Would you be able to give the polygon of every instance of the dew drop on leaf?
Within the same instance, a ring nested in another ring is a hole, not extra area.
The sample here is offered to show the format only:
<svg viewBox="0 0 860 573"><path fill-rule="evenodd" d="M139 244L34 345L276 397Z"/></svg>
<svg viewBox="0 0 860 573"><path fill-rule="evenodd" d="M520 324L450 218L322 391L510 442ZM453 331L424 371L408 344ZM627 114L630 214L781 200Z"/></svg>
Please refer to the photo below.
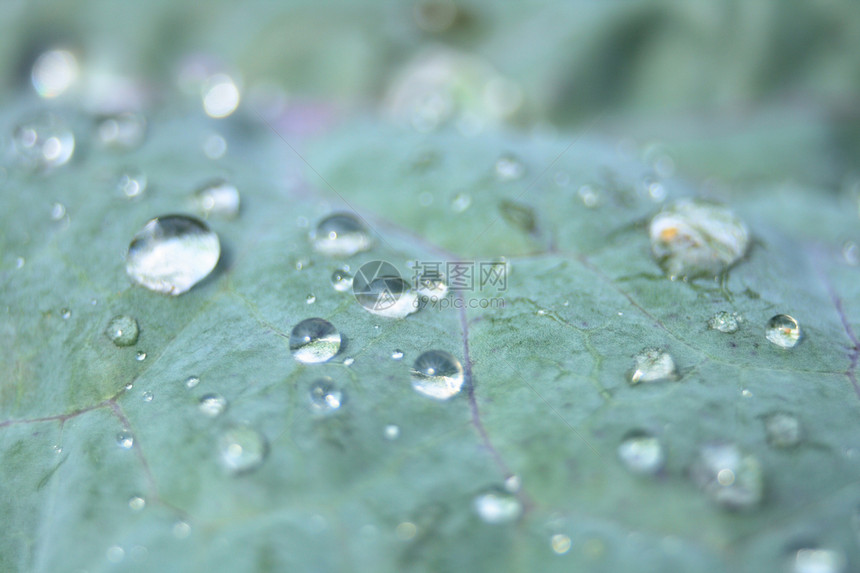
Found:
<svg viewBox="0 0 860 573"><path fill-rule="evenodd" d="M175 539L185 539L190 535L191 531L191 526L186 522L182 521L178 521L173 525L172 529L172 533Z"/></svg>
<svg viewBox="0 0 860 573"><path fill-rule="evenodd" d="M396 349L391 353L391 358L396 361L398 361L402 359L404 355L403 351L398 349Z"/></svg>
<svg viewBox="0 0 860 573"><path fill-rule="evenodd" d="M391 441L395 440L399 437L400 433L400 427L394 424L388 424L384 429L383 435L387 440Z"/></svg>
<svg viewBox="0 0 860 573"><path fill-rule="evenodd" d="M670 354L663 350L655 348L646 348L639 352L634 358L634 369L630 377L630 383L635 385L641 382L656 382L677 380L678 376L676 366L674 360Z"/></svg>
<svg viewBox="0 0 860 573"><path fill-rule="evenodd" d="M316 301L316 296L312 294L308 294L306 297L306 301L305 299L306 304L314 304Z"/></svg>
<svg viewBox="0 0 860 573"><path fill-rule="evenodd" d="M598 189L591 185L582 185L578 191L578 195L584 206L590 208L594 208L598 206L600 202L600 195Z"/></svg>
<svg viewBox="0 0 860 573"><path fill-rule="evenodd" d="M146 119L142 114L135 112L123 112L100 118L97 125L97 135L99 143L104 146L118 150L129 150L134 149L141 145L146 135Z"/></svg>
<svg viewBox="0 0 860 573"><path fill-rule="evenodd" d="M734 443L717 443L706 444L700 447L697 458L690 470L691 478L711 500L724 507L734 510L750 509L760 504L763 496L764 482L763 470L757 458L744 452Z"/></svg>
<svg viewBox="0 0 860 573"><path fill-rule="evenodd" d="M618 455L623 464L633 473L655 475L663 468L665 461L664 449L659 439L652 435L642 431L632 431L623 438L618 448Z"/></svg>
<svg viewBox="0 0 860 573"><path fill-rule="evenodd" d="M353 278L347 271L341 270L335 270L331 276L331 283L334 289L339 292L345 292L351 289L353 284Z"/></svg>
<svg viewBox="0 0 860 573"><path fill-rule="evenodd" d="M403 318L417 311L419 307L417 293L403 278L392 276L383 276L373 279L369 283L354 281L353 288L357 302L367 311L379 316L398 319Z"/></svg>
<svg viewBox="0 0 860 573"><path fill-rule="evenodd" d="M146 504L145 499L141 496L134 496L130 498L128 503L129 507L132 511L140 511L144 509Z"/></svg>
<svg viewBox="0 0 860 573"><path fill-rule="evenodd" d="M302 321L293 328L290 335L289 344L293 357L301 363L320 363L329 360L339 352L341 344L341 336L337 329L329 322L321 318L310 318Z"/></svg>
<svg viewBox="0 0 860 573"><path fill-rule="evenodd" d="M348 357L343 360L343 365L347 367L351 366L354 362L356 360L352 357Z"/></svg>
<svg viewBox="0 0 860 573"><path fill-rule="evenodd" d="M768 322L765 329L765 334L768 341L782 348L792 348L799 343L802 335L798 322L791 316L783 314L779 314L771 318Z"/></svg>
<svg viewBox="0 0 860 573"><path fill-rule="evenodd" d="M550 540L550 545L554 553L561 555L567 553L570 549L572 545L570 537L564 534L554 534Z"/></svg>
<svg viewBox="0 0 860 573"><path fill-rule="evenodd" d="M245 425L237 425L226 429L219 437L217 443L221 465L228 471L235 474L247 472L255 469L261 465L265 457L267 450L266 440L257 430Z"/></svg>
<svg viewBox="0 0 860 573"><path fill-rule="evenodd" d="M50 216L51 220L56 221L60 221L65 217L66 213L66 207L61 203L54 203L51 209Z"/></svg>
<svg viewBox="0 0 860 573"><path fill-rule="evenodd" d="M309 396L311 408L317 413L326 414L333 413L339 410L345 401L345 394L334 382L331 378L326 377L315 380L310 386L309 391Z"/></svg>
<svg viewBox="0 0 860 573"><path fill-rule="evenodd" d="M200 378L197 376L192 376L194 375L187 377L184 383L186 387L186 388L190 389L195 388L200 382Z"/></svg>
<svg viewBox="0 0 860 573"><path fill-rule="evenodd" d="M432 350L422 353L416 360L411 371L412 386L418 393L440 400L446 400L459 393L464 381L464 372L461 364L454 356L447 352L439 350Z"/></svg>
<svg viewBox="0 0 860 573"><path fill-rule="evenodd" d="M478 495L474 498L473 503L474 510L485 523L496 524L507 523L515 520L522 514L522 506L517 497L506 491L497 488L493 488Z"/></svg>
<svg viewBox="0 0 860 573"><path fill-rule="evenodd" d="M145 192L147 188L148 179L146 175L142 170L135 168L126 168L119 174L116 185L120 193L125 197L129 199L133 199L140 198Z"/></svg>
<svg viewBox="0 0 860 573"><path fill-rule="evenodd" d="M456 213L461 213L467 210L471 206L472 200L470 195L466 193L459 193L452 199L451 206L452 211Z"/></svg>
<svg viewBox="0 0 860 573"><path fill-rule="evenodd" d="M203 107L206 114L215 119L227 117L235 111L239 104L241 95L239 88L229 75L222 73L212 75L205 80L201 93Z"/></svg>
<svg viewBox="0 0 860 573"><path fill-rule="evenodd" d="M75 148L75 137L65 121L58 116L48 113L42 113L18 124L13 131L13 141L18 162L23 168L33 171L47 171L63 165L71 159Z"/></svg>
<svg viewBox="0 0 860 573"><path fill-rule="evenodd" d="M77 80L79 73L79 66L76 56L69 51L61 49L52 49L43 53L36 59L31 71L31 80L33 87L40 97L48 99L58 97L68 90Z"/></svg>
<svg viewBox="0 0 860 573"><path fill-rule="evenodd" d="M217 179L209 182L200 187L194 194L194 201L199 211L206 217L215 216L227 219L235 219L240 213L240 194L236 186L223 179Z"/></svg>
<svg viewBox="0 0 860 573"><path fill-rule="evenodd" d="M845 555L840 551L831 549L817 548L801 548L794 554L789 571L792 573L844 573L846 560Z"/></svg>
<svg viewBox="0 0 860 573"><path fill-rule="evenodd" d="M205 416L212 418L216 417L223 413L226 409L228 404L227 400L219 394L215 393L209 393L204 395L199 399L198 406L198 410Z"/></svg>
<svg viewBox="0 0 860 573"><path fill-rule="evenodd" d="M513 181L522 178L525 173L525 167L521 161L515 156L511 154L504 154L497 159L495 166L495 170L496 178L500 181Z"/></svg>
<svg viewBox="0 0 860 573"><path fill-rule="evenodd" d="M314 249L326 255L347 257L369 249L372 244L371 236L361 221L354 215L347 213L335 213L323 219L317 226L311 235L311 239Z"/></svg>
<svg viewBox="0 0 860 573"><path fill-rule="evenodd" d="M129 247L126 267L127 273L134 281L150 290L171 295L178 295L187 291L210 274L218 262L221 250L218 237L203 222L191 217L180 215L168 215L150 220L134 237Z"/></svg>
<svg viewBox="0 0 860 573"><path fill-rule="evenodd" d="M765 418L765 429L768 443L772 446L778 448L790 448L798 445L802 438L802 429L799 419L794 415L782 412L778 412L770 415Z"/></svg>
<svg viewBox="0 0 860 573"><path fill-rule="evenodd" d="M132 433L126 430L124 430L119 432L116 436L116 441L119 447L127 450L132 448L134 443L134 439Z"/></svg>
<svg viewBox="0 0 860 573"><path fill-rule="evenodd" d="M143 401L147 403L152 402L154 398L154 396L153 392L149 391L144 391L141 396Z"/></svg>
<svg viewBox="0 0 860 573"><path fill-rule="evenodd" d="M108 548L106 552L106 559L111 563L119 563L123 561L125 557L125 551L122 547L114 545Z"/></svg>
<svg viewBox="0 0 860 573"><path fill-rule="evenodd" d="M727 311L720 311L711 317L708 322L708 328L724 333L736 333L739 329L739 323L742 322L742 318L736 313L731 313Z"/></svg>
<svg viewBox="0 0 860 573"><path fill-rule="evenodd" d="M136 354L135 358L137 361L141 361L141 362L145 360L147 356L146 352L140 351L139 350Z"/></svg>

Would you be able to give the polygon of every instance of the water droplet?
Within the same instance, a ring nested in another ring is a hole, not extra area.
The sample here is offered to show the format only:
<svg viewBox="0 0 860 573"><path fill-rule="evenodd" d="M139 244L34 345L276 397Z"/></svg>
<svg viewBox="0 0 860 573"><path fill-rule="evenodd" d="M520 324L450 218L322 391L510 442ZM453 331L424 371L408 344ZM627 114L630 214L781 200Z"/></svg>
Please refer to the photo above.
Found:
<svg viewBox="0 0 860 573"><path fill-rule="evenodd" d="M56 221L60 221L65 217L66 213L66 207L61 203L54 203L51 209L50 216L51 220Z"/></svg>
<svg viewBox="0 0 860 573"><path fill-rule="evenodd" d="M240 91L238 87L231 77L227 74L219 73L211 76L205 81L202 90L202 101L205 113L212 118L223 118L232 114L238 107L240 100Z"/></svg>
<svg viewBox="0 0 860 573"><path fill-rule="evenodd" d="M790 569L792 573L843 573L846 562L845 555L840 551L830 549L816 548L801 548L795 553L792 565Z"/></svg>
<svg viewBox="0 0 860 573"><path fill-rule="evenodd" d="M63 449L61 445L57 444L52 446L52 451L56 454L61 454L63 451Z"/></svg>
<svg viewBox="0 0 860 573"><path fill-rule="evenodd" d="M210 274L218 262L221 250L218 238L203 222L191 217L180 215L168 215L150 220L135 236L129 246L126 269L128 274L134 281L150 290L167 294L178 295L187 291Z"/></svg>
<svg viewBox="0 0 860 573"><path fill-rule="evenodd" d="M474 509L480 518L486 523L495 524L507 523L515 520L522 514L522 506L517 497L503 490L494 488L476 496L473 502Z"/></svg>
<svg viewBox="0 0 860 573"><path fill-rule="evenodd" d="M453 212L458 213L462 213L470 207L472 200L470 195L466 193L459 193L452 199L451 208Z"/></svg>
<svg viewBox="0 0 860 573"><path fill-rule="evenodd" d="M320 221L311 237L315 250L327 255L347 257L369 249L373 243L370 235L362 222L354 215L347 213L336 213Z"/></svg>
<svg viewBox="0 0 860 573"><path fill-rule="evenodd" d="M663 350L655 348L646 348L641 351L634 358L635 366L630 378L630 384L637 384L641 382L656 382L677 380L678 376L674 360L670 354Z"/></svg>
<svg viewBox="0 0 860 573"><path fill-rule="evenodd" d="M793 415L786 413L779 412L769 415L765 420L765 428L768 442L771 446L779 448L790 448L798 445L802 438L802 431L800 421Z"/></svg>
<svg viewBox="0 0 860 573"><path fill-rule="evenodd" d="M708 322L708 326L710 329L725 333L736 333L739 329L739 325L744 319L735 312L731 313L726 311L720 311L711 317Z"/></svg>
<svg viewBox="0 0 860 573"><path fill-rule="evenodd" d="M358 303L366 310L374 314L389 318L403 318L417 311L419 307L417 292L404 280L397 274L397 270L390 264L373 261L361 266L353 282L353 292Z"/></svg>
<svg viewBox="0 0 860 573"><path fill-rule="evenodd" d="M860 247L853 241L846 241L843 245L841 250L844 261L851 266L857 266L860 262Z"/></svg>
<svg viewBox="0 0 860 573"><path fill-rule="evenodd" d="M62 119L55 115L48 113L43 113L21 123L14 128L13 139L18 161L25 169L36 171L46 171L63 165L69 161L73 154L75 146L75 139L73 133Z"/></svg>
<svg viewBox="0 0 860 573"><path fill-rule="evenodd" d="M459 393L464 381L464 374L462 366L458 360L451 354L440 350L431 350L423 353L416 359L411 372L413 388L420 393L439 400L446 400Z"/></svg>
<svg viewBox="0 0 860 573"><path fill-rule="evenodd" d="M556 534L551 537L550 544L553 551L557 554L561 555L567 553L570 549L572 545L571 540L568 535L560 534Z"/></svg>
<svg viewBox="0 0 860 573"><path fill-rule="evenodd" d="M191 526L187 522L179 521L174 524L172 528L172 532L173 536L177 539L185 539L190 535L191 531Z"/></svg>
<svg viewBox="0 0 860 573"><path fill-rule="evenodd" d="M62 308L60 311L60 315L62 319L67 320L71 317L71 310L67 308Z"/></svg>
<svg viewBox="0 0 860 573"><path fill-rule="evenodd" d="M711 443L701 447L697 459L691 468L690 474L693 480L705 493L713 501L729 509L738 510L748 509L756 506L762 501L764 478L760 462L753 456L745 453L734 443Z"/></svg>
<svg viewBox="0 0 860 573"><path fill-rule="evenodd" d="M793 317L784 314L780 314L771 318L766 325L765 333L767 340L776 345L783 348L792 348L800 342L802 335L798 322Z"/></svg>
<svg viewBox="0 0 860 573"><path fill-rule="evenodd" d="M586 207L591 208L597 207L600 201L600 196L597 189L590 185L582 185L578 191L580 199Z"/></svg>
<svg viewBox="0 0 860 573"><path fill-rule="evenodd" d="M419 194L418 199L419 205L423 207L427 207L433 203L433 197L432 193L426 191Z"/></svg>
<svg viewBox="0 0 860 573"><path fill-rule="evenodd" d="M316 302L316 298L315 295L312 294L308 294L306 298L306 304L312 304Z"/></svg>
<svg viewBox="0 0 860 573"><path fill-rule="evenodd" d="M511 475L506 478L505 483L505 489L510 492L513 493L517 492L521 489L522 483L520 476L516 475Z"/></svg>
<svg viewBox="0 0 860 573"><path fill-rule="evenodd" d="M135 318L125 315L117 315L110 320L105 330L105 334L117 347L126 347L131 346L137 343L139 335L139 327Z"/></svg>
<svg viewBox="0 0 860 573"><path fill-rule="evenodd" d="M128 450L132 448L134 443L134 438L132 433L128 430L124 430L119 432L116 436L116 441L120 448Z"/></svg>
<svg viewBox="0 0 860 573"><path fill-rule="evenodd" d="M142 114L135 112L123 112L117 114L101 118L97 127L98 140L103 146L121 150L129 150L137 148L144 140L146 133L146 119Z"/></svg>
<svg viewBox="0 0 860 573"><path fill-rule="evenodd" d="M239 215L240 207L240 195L236 186L222 179L218 179L210 182L201 187L195 192L194 199L199 211L207 218L211 215L222 217L226 219L234 219Z"/></svg>
<svg viewBox="0 0 860 573"><path fill-rule="evenodd" d="M211 134L204 140L203 147L203 152L206 157L213 160L217 160L224 156L228 148L228 144L224 137L218 134Z"/></svg>
<svg viewBox="0 0 860 573"><path fill-rule="evenodd" d="M395 533L398 538L402 540L409 540L415 537L417 533L417 527L414 523L410 522L402 522L397 525L395 529Z"/></svg>
<svg viewBox="0 0 860 573"><path fill-rule="evenodd" d="M143 401L148 403L153 401L154 397L154 396L153 392L149 391L146 391L141 394Z"/></svg>
<svg viewBox="0 0 860 573"><path fill-rule="evenodd" d="M137 361L143 361L145 360L147 356L146 352L140 351L138 351L135 357Z"/></svg>
<svg viewBox="0 0 860 573"><path fill-rule="evenodd" d="M220 460L225 469L234 474L242 473L253 470L261 465L265 457L267 450L266 439L256 430L246 425L236 425L223 432L218 439L218 450L220 454Z"/></svg>
<svg viewBox="0 0 860 573"><path fill-rule="evenodd" d="M117 182L117 189L127 198L132 199L141 197L146 190L148 181L146 174L138 169L125 169L119 176Z"/></svg>
<svg viewBox="0 0 860 573"><path fill-rule="evenodd" d="M749 398L754 396L754 395L751 391L747 389L743 389L741 392L742 397Z"/></svg>
<svg viewBox="0 0 860 573"><path fill-rule="evenodd" d="M186 388L191 389L197 386L200 382L200 378L196 376L190 376L184 381Z"/></svg>
<svg viewBox="0 0 860 573"><path fill-rule="evenodd" d="M417 292L419 296L432 300L440 300L445 297L448 291L448 286L443 275L437 272L426 272L418 278L417 285Z"/></svg>
<svg viewBox="0 0 860 573"><path fill-rule="evenodd" d="M314 411L325 414L332 413L340 409L345 400L345 396L342 390L335 384L331 378L320 378L311 384L309 390L310 403Z"/></svg>
<svg viewBox="0 0 860 573"><path fill-rule="evenodd" d="M662 469L665 462L665 455L663 447L658 438L642 431L633 431L626 435L619 446L618 451L619 458L630 471L639 474L656 474Z"/></svg>
<svg viewBox="0 0 860 573"><path fill-rule="evenodd" d="M17 269L22 269L26 262L25 258L21 257L17 257L15 263L15 268Z"/></svg>
<svg viewBox="0 0 860 573"><path fill-rule="evenodd" d="M311 260L305 257L300 257L295 260L294 266L297 271L301 271L313 265Z"/></svg>
<svg viewBox="0 0 860 573"><path fill-rule="evenodd" d="M384 429L384 434L385 439L392 441L397 439L400 434L400 430L399 426L392 424L388 424Z"/></svg>
<svg viewBox="0 0 860 573"><path fill-rule="evenodd" d="M496 176L499 181L511 181L521 179L525 173L525 168L518 158L510 154L506 154L499 157L495 164L495 170Z"/></svg>
<svg viewBox="0 0 860 573"><path fill-rule="evenodd" d="M403 351L399 350L400 349L396 349L391 353L391 358L396 361L398 361L402 359L404 355Z"/></svg>
<svg viewBox="0 0 860 573"><path fill-rule="evenodd" d="M345 292L351 289L353 284L353 277L347 271L341 270L336 270L332 273L331 282L334 289L339 292Z"/></svg>
<svg viewBox="0 0 860 573"><path fill-rule="evenodd" d="M296 325L291 332L289 342L290 350L297 361L308 364L324 362L332 358L339 352L341 344L341 336L337 329L329 322L320 318L309 318Z"/></svg>
<svg viewBox="0 0 860 573"><path fill-rule="evenodd" d="M202 396L199 401L198 406L198 410L204 415L211 418L217 417L226 410L228 403L224 397L216 393L210 393Z"/></svg>
<svg viewBox="0 0 860 573"><path fill-rule="evenodd" d="M347 367L351 366L354 363L355 359L351 357L348 357L343 360L343 365Z"/></svg>
<svg viewBox="0 0 860 573"><path fill-rule="evenodd" d="M134 511L140 511L145 508L146 502L144 498L140 496L134 496L130 498L128 504L130 509Z"/></svg>
<svg viewBox="0 0 860 573"><path fill-rule="evenodd" d="M114 563L119 563L123 561L125 557L125 552L123 548L115 545L108 548L106 552L106 558L109 562Z"/></svg>
<svg viewBox="0 0 860 573"><path fill-rule="evenodd" d="M44 98L54 98L64 93L74 84L78 77L79 69L77 58L71 52L60 49L45 51L36 60L31 71L31 81L34 88L39 95Z"/></svg>
<svg viewBox="0 0 860 573"><path fill-rule="evenodd" d="M673 280L677 278L687 279L716 276L725 271L743 257L749 245L749 232L745 224L731 211L724 207L703 202L690 200L680 200L666 207L652 219L649 230L652 253L666 274Z"/></svg>

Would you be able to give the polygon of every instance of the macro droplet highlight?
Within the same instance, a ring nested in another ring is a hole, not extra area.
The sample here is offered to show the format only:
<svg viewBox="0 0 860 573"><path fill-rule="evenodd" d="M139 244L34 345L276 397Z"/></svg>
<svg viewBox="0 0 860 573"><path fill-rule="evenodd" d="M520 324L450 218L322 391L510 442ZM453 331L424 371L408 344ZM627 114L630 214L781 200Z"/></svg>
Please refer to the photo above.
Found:
<svg viewBox="0 0 860 573"><path fill-rule="evenodd" d="M339 352L341 344L341 336L337 329L329 322L321 318L309 318L298 323L291 331L289 342L291 353L296 360L303 363L320 363L329 360Z"/></svg>
<svg viewBox="0 0 860 573"><path fill-rule="evenodd" d="M447 352L439 350L432 350L422 353L416 360L411 371L411 379L413 388L418 392L426 396L440 400L447 400L459 393L464 381L464 373L462 365L454 356Z"/></svg>
<svg viewBox="0 0 860 573"><path fill-rule="evenodd" d="M372 239L364 224L354 215L347 213L337 213L329 216L320 221L315 230L311 235L313 246L317 251L327 255L346 257L369 249L372 245Z"/></svg>
<svg viewBox="0 0 860 573"><path fill-rule="evenodd" d="M134 443L134 439L132 433L126 430L124 430L117 433L116 438L116 442L119 447L127 450L132 448Z"/></svg>
<svg viewBox="0 0 860 573"><path fill-rule="evenodd" d="M665 455L663 447L659 439L654 436L642 431L634 431L627 434L622 440L618 448L618 455L623 464L633 473L655 475L663 468L665 461Z"/></svg>
<svg viewBox="0 0 860 573"><path fill-rule="evenodd" d="M786 349L795 347L800 342L802 335L798 322L793 317L784 314L780 314L771 318L768 322L765 329L766 339L775 345Z"/></svg>
<svg viewBox="0 0 860 573"><path fill-rule="evenodd" d="M345 292L351 290L353 283L353 277L346 270L335 270L332 274L331 279L331 283L334 289L339 292Z"/></svg>
<svg viewBox="0 0 860 573"><path fill-rule="evenodd" d="M517 519L522 513L522 505L516 496L504 490L498 488L494 488L480 494L474 498L473 503L474 510L483 521L490 524L498 524L511 522Z"/></svg>
<svg viewBox="0 0 860 573"><path fill-rule="evenodd" d="M239 425L228 428L220 435L217 441L217 447L221 464L229 473L238 474L252 471L261 465L267 452L267 444L265 438L256 430L246 425Z"/></svg>
<svg viewBox="0 0 860 573"><path fill-rule="evenodd" d="M139 327L135 318L125 315L117 315L110 320L105 330L105 334L117 347L126 347L131 346L137 343L139 336Z"/></svg>
<svg viewBox="0 0 860 573"><path fill-rule="evenodd" d="M226 410L228 402L221 394L214 393L202 395L198 403L198 409L204 416L212 418L219 416Z"/></svg>
<svg viewBox="0 0 860 573"><path fill-rule="evenodd" d="M345 400L345 394L335 383L332 379L327 377L315 380L310 386L309 391L309 396L311 407L316 413L325 414L333 413L339 410L342 406Z"/></svg>
<svg viewBox="0 0 860 573"><path fill-rule="evenodd" d="M634 369L630 377L630 383L635 385L641 382L657 382L677 380L678 376L676 367L673 357L667 352L657 348L646 348L639 352L634 358Z"/></svg>
<svg viewBox="0 0 860 573"><path fill-rule="evenodd" d="M728 509L737 510L751 509L762 502L764 487L764 477L760 462L753 456L742 451L736 444L715 442L703 445L699 451L698 457L690 469L691 478L711 500Z"/></svg>

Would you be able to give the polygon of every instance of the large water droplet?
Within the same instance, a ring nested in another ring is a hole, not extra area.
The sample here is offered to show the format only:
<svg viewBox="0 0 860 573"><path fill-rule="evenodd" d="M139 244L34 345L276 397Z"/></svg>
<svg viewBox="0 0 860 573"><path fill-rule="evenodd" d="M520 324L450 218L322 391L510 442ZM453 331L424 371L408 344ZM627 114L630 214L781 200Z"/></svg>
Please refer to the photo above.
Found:
<svg viewBox="0 0 860 573"><path fill-rule="evenodd" d="M370 235L362 222L354 215L347 213L336 213L320 221L311 237L315 249L323 254L335 256L350 256L359 252L368 250L373 245Z"/></svg>
<svg viewBox="0 0 860 573"><path fill-rule="evenodd" d="M123 112L117 114L101 118L97 127L98 140L103 146L121 150L130 150L136 148L143 142L146 132L146 120L142 114L134 112Z"/></svg>
<svg viewBox="0 0 860 573"><path fill-rule="evenodd" d="M138 324L135 318L124 315L117 315L110 320L105 330L105 334L117 347L125 347L135 345L139 336L139 329Z"/></svg>
<svg viewBox="0 0 860 573"><path fill-rule="evenodd" d="M618 451L619 458L630 471L640 474L656 474L661 470L665 462L664 448L658 438L642 431L634 431L626 435L619 446Z"/></svg>
<svg viewBox="0 0 860 573"><path fill-rule="evenodd" d="M765 420L765 428L768 442L771 446L779 448L788 448L793 447L799 444L802 438L802 431L800 421L793 415L786 413L779 412L769 415Z"/></svg>
<svg viewBox="0 0 860 573"><path fill-rule="evenodd" d="M710 318L708 322L708 326L710 329L725 333L736 333L739 329L739 323L742 322L742 318L736 313L732 313L725 311L720 311Z"/></svg>
<svg viewBox="0 0 860 573"><path fill-rule="evenodd" d="M510 154L504 154L495 162L495 170L496 176L499 181L511 181L521 179L525 173L525 167L518 158Z"/></svg>
<svg viewBox="0 0 860 573"><path fill-rule="evenodd" d="M413 388L420 393L439 400L446 400L459 393L464 381L464 372L461 364L454 356L447 352L439 350L431 350L423 353L416 359L411 372Z"/></svg>
<svg viewBox="0 0 860 573"><path fill-rule="evenodd" d="M136 360L141 362L145 360L147 356L147 353L143 351L138 351L136 354L135 358Z"/></svg>
<svg viewBox="0 0 860 573"><path fill-rule="evenodd" d="M154 395L152 391L144 391L141 396L143 401L148 403L153 401L154 397Z"/></svg>
<svg viewBox="0 0 860 573"><path fill-rule="evenodd" d="M345 401L345 394L334 382L331 378L326 377L316 380L310 385L309 392L310 404L314 411L319 413L326 414L333 413L339 410Z"/></svg>
<svg viewBox="0 0 860 573"><path fill-rule="evenodd" d="M403 318L417 311L419 307L418 300L418 295L405 280L398 276L380 276L372 279L369 283L365 281L360 269L359 276L354 280L353 291L357 301L364 309L374 314L389 318Z"/></svg>
<svg viewBox="0 0 860 573"><path fill-rule="evenodd" d="M790 569L791 573L843 573L846 562L845 554L840 551L830 549L816 548L801 548L794 555Z"/></svg>
<svg viewBox="0 0 860 573"><path fill-rule="evenodd" d="M50 216L51 220L55 221L59 221L63 219L66 215L66 208L63 204L58 202L53 204L51 209Z"/></svg>
<svg viewBox="0 0 860 573"><path fill-rule="evenodd" d="M339 292L345 292L351 289L353 284L353 277L346 270L336 270L332 273L331 282L334 289Z"/></svg>
<svg viewBox="0 0 860 573"><path fill-rule="evenodd" d="M17 125L13 132L13 139L18 161L25 169L36 171L46 171L63 165L69 161L73 154L75 147L75 137L64 121L56 115L48 113L43 113Z"/></svg>
<svg viewBox="0 0 860 573"><path fill-rule="evenodd" d="M228 404L226 399L218 393L210 393L202 396L199 401L198 406L198 410L204 415L211 418L217 417L225 411Z"/></svg>
<svg viewBox="0 0 860 573"><path fill-rule="evenodd" d="M487 523L494 524L507 523L515 520L522 514L522 506L517 497L503 490L494 488L476 496L473 502L474 509L480 518Z"/></svg>
<svg viewBox="0 0 860 573"><path fill-rule="evenodd" d="M749 232L745 224L731 211L724 207L703 202L690 200L681 200L666 207L653 218L650 224L650 238L653 255L669 278L691 278L717 276L737 262L745 254L749 244Z"/></svg>
<svg viewBox="0 0 860 573"><path fill-rule="evenodd" d="M384 434L385 439L392 441L397 439L400 434L400 427L394 424L388 424L384 429L383 436Z"/></svg>
<svg viewBox="0 0 860 573"><path fill-rule="evenodd" d="M128 430L124 430L117 433L116 437L116 441L119 447L127 450L132 448L134 443L134 438L132 433Z"/></svg>
<svg viewBox="0 0 860 573"><path fill-rule="evenodd" d="M339 352L341 343L341 336L337 329L329 322L321 318L309 318L299 323L292 329L289 341L290 350L297 361L304 363L317 363L324 362L332 358Z"/></svg>
<svg viewBox="0 0 860 573"><path fill-rule="evenodd" d="M729 509L738 510L748 509L757 506L762 500L764 485L763 471L759 462L754 456L745 453L734 443L711 443L701 447L698 457L690 471L693 481L715 502Z"/></svg>
<svg viewBox="0 0 860 573"><path fill-rule="evenodd" d="M656 382L677 380L678 376L674 360L670 354L663 350L655 348L646 348L639 352L634 358L634 369L629 380L631 384L637 384L641 382Z"/></svg>
<svg viewBox="0 0 860 573"><path fill-rule="evenodd" d="M234 474L244 473L255 469L261 465L265 457L267 450L266 439L256 430L246 425L238 425L227 429L219 436L217 444L221 463L225 469Z"/></svg>
<svg viewBox="0 0 860 573"><path fill-rule="evenodd" d="M31 81L34 88L39 95L44 98L54 98L68 90L76 82L79 71L79 67L77 59L73 53L60 49L45 51L36 59L31 72Z"/></svg>
<svg viewBox="0 0 860 573"><path fill-rule="evenodd" d="M783 348L792 348L800 342L802 335L798 322L793 317L784 314L780 314L771 318L768 322L765 329L765 333L767 340L776 345Z"/></svg>
<svg viewBox="0 0 860 573"><path fill-rule="evenodd" d="M198 210L206 217L213 215L229 219L235 218L239 215L240 207L240 195L236 186L222 179L218 179L205 184L196 191L194 197Z"/></svg>
<svg viewBox="0 0 860 573"><path fill-rule="evenodd" d="M139 284L153 291L174 295L179 295L187 291L210 274L217 264L221 251L218 237L203 222L191 217L180 215L168 215L153 219L146 224L141 231L136 234L129 246L126 269L129 276Z"/></svg>

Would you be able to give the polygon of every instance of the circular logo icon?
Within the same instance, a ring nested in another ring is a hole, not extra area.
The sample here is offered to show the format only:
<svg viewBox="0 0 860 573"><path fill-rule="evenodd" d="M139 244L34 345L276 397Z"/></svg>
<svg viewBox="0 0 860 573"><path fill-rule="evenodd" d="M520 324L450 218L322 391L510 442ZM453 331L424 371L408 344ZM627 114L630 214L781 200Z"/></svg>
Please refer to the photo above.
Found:
<svg viewBox="0 0 860 573"><path fill-rule="evenodd" d="M362 265L354 275L353 284L353 292L356 299L362 306L371 311L383 311L395 305L399 299L408 289L408 283L403 280L395 266L385 261L371 261Z"/></svg>

